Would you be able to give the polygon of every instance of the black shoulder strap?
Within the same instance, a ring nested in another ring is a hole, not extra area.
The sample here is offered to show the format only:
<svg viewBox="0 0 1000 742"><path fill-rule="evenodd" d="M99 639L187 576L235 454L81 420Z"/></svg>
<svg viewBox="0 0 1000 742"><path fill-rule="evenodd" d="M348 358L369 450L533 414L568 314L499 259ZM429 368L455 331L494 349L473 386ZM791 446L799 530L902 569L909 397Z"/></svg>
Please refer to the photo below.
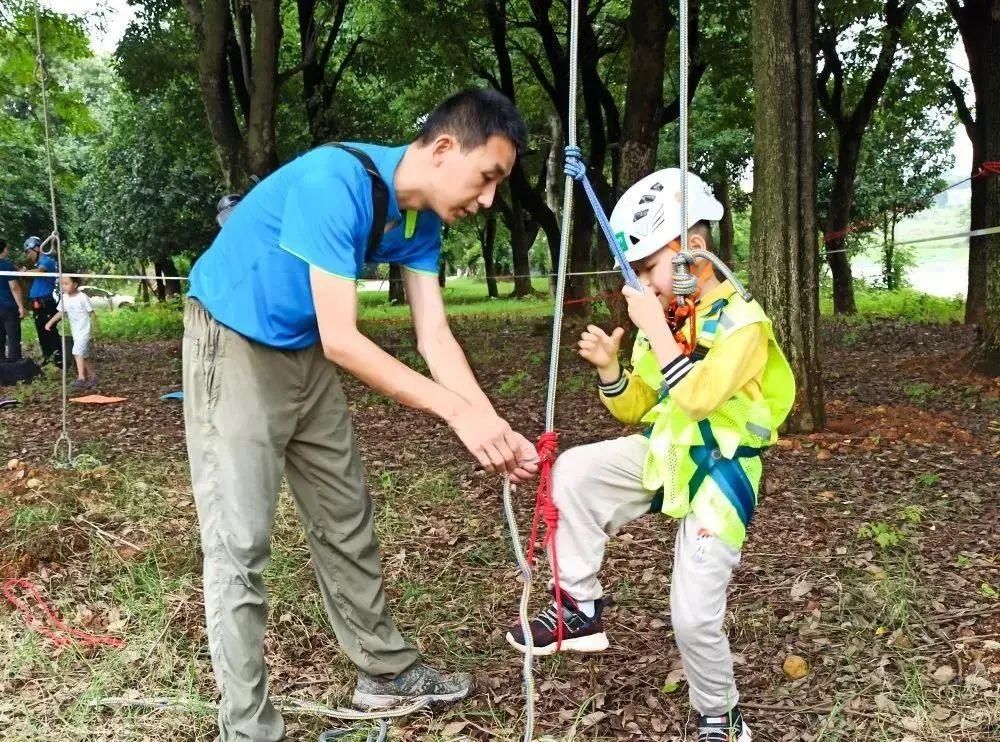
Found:
<svg viewBox="0 0 1000 742"><path fill-rule="evenodd" d="M327 145L339 148L349 153L357 159L371 178L371 191L373 207L373 217L367 245L366 256L373 255L382 238L385 228L389 197L388 187L381 176L370 156L361 150L341 143L334 142Z"/></svg>

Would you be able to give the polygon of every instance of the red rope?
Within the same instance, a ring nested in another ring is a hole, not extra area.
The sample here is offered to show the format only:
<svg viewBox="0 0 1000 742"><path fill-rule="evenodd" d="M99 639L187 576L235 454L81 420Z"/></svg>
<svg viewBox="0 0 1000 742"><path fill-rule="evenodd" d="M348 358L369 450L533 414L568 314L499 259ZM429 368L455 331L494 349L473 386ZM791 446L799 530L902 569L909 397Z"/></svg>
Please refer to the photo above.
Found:
<svg viewBox="0 0 1000 742"><path fill-rule="evenodd" d="M546 530L543 545L549 555L554 583L554 593L557 615L557 638L556 651L560 649L563 636L563 607L555 540L559 516L559 512L552 498L552 469L558 449L558 432L548 430L539 437L536 447L539 457L539 482L536 497L535 508L526 557L529 564L534 565L535 548L538 536L540 522L544 519ZM530 626L522 627L525 632L530 631Z"/></svg>
<svg viewBox="0 0 1000 742"><path fill-rule="evenodd" d="M98 636L69 626L55 615L32 582L22 578L8 578L3 582L2 591L4 596L24 617L27 626L50 638L56 646L65 646L76 640L87 646L106 645L119 648L125 643L120 639L108 636ZM61 634L49 628L33 613L32 608L15 593L18 587L33 599L35 606L46 618L50 626L54 626Z"/></svg>
<svg viewBox="0 0 1000 742"><path fill-rule="evenodd" d="M986 161L981 164L980 170L975 177L986 173L993 174L1000 174L1000 161Z"/></svg>

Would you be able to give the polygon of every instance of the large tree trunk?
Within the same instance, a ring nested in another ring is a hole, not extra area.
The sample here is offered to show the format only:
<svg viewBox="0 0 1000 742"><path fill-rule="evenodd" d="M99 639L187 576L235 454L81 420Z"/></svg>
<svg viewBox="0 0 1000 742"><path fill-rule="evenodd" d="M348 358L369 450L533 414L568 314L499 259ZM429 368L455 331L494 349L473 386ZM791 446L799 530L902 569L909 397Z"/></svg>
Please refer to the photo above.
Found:
<svg viewBox="0 0 1000 742"><path fill-rule="evenodd" d="M967 0L961 4L956 0L949 0L948 4L957 21L967 54L976 103L976 120L973 129L974 152L981 158L973 167L981 167L983 162L1000 161L1000 0ZM976 369L994 375L1000 375L1000 233L970 239L970 274L975 260L985 279L984 284L981 340L974 357ZM1000 176L987 175L973 180L972 230L1000 225ZM970 297L974 284L970 275Z"/></svg>
<svg viewBox="0 0 1000 742"><path fill-rule="evenodd" d="M756 100L754 148L754 191L751 232L750 273L753 290L771 318L778 339L793 368L797 383L797 403L788 425L794 430L806 432L822 428L825 419L821 373L818 352L818 280L815 205L815 118L813 34L815 9L812 0L753 0L753 65Z"/></svg>
<svg viewBox="0 0 1000 742"><path fill-rule="evenodd" d="M183 0L196 43L198 77L209 126L224 179L229 190L244 190L249 184L251 175L264 176L276 168L278 162L275 133L278 52L282 29L279 21L278 4L272 0L255 0L236 9L234 20L228 0ZM233 90L237 94L246 122L246 134L242 133L233 100ZM235 46L228 42L235 37Z"/></svg>

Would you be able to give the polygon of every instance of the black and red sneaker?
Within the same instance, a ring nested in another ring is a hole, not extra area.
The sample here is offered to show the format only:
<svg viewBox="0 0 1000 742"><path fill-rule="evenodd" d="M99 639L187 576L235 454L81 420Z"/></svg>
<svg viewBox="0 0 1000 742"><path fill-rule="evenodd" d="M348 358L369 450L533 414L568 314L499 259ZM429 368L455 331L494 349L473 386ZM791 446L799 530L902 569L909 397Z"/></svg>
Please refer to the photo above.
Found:
<svg viewBox="0 0 1000 742"><path fill-rule="evenodd" d="M602 651L609 646L602 619L603 600L599 599L595 601L595 615L590 617L580 610L575 600L565 593L562 593L563 620L562 639L559 651L571 651L585 653L594 653ZM557 652L557 609L554 602L529 622L533 644L533 654L544 656ZM511 628L506 637L508 642L522 653L526 650L524 633L519 622Z"/></svg>

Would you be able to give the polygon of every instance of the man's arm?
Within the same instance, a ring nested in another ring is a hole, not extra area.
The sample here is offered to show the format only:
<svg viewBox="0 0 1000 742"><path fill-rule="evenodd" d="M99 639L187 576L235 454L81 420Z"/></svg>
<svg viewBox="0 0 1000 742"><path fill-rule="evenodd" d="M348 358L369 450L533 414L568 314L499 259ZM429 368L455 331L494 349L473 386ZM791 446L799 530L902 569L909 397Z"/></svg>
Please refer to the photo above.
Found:
<svg viewBox="0 0 1000 742"><path fill-rule="evenodd" d="M464 352L455 339L449 327L437 277L405 269L403 273L407 297L413 319L419 353L424 358L435 381L456 393L471 404L493 412L492 404L480 387L473 374Z"/></svg>
<svg viewBox="0 0 1000 742"><path fill-rule="evenodd" d="M414 371L384 351L360 332L357 327L357 296L355 283L311 267L310 276L313 298L322 345L327 358L354 375L367 385L407 406L432 413L445 420L483 467L490 471L506 472L516 480L526 478L534 472L519 467L520 437L510 429L509 425L495 414L484 414L482 405L473 405L460 394Z"/></svg>
<svg viewBox="0 0 1000 742"><path fill-rule="evenodd" d="M8 281L11 291L18 309L19 318L23 318L26 313L22 288L19 279L12 279Z"/></svg>

